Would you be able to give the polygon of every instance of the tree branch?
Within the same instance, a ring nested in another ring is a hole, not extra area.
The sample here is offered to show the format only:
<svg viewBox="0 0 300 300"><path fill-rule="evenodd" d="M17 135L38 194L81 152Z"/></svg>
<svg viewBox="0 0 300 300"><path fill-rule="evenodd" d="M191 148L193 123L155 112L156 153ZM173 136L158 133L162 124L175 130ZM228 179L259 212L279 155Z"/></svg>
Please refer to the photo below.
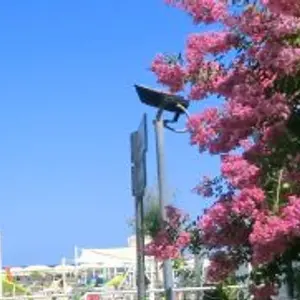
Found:
<svg viewBox="0 0 300 300"><path fill-rule="evenodd" d="M279 210L280 204L280 195L282 182L283 174L283 167L279 172L278 177L276 193L276 197L275 202L273 208L273 209L276 214Z"/></svg>

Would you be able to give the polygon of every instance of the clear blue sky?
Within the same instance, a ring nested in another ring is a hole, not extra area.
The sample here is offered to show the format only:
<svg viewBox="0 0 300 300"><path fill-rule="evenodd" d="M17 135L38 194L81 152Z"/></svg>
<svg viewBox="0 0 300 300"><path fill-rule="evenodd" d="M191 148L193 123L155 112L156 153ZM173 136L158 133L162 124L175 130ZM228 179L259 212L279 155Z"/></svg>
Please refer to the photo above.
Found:
<svg viewBox="0 0 300 300"><path fill-rule="evenodd" d="M189 18L179 11L166 7L162 0L143 1L139 0L113 1L85 0L13 0L1 2L0 11L0 162L0 228L3 233L3 253L5 265L49 264L58 263L62 256L72 257L74 244L80 247L111 247L125 245L127 237L131 232L126 223L133 214L133 201L130 188L129 133L136 128L144 111L148 112L149 120L153 117L153 110L142 106L138 101L132 86L136 82L156 86L154 76L147 70L155 53L159 51L180 51L183 47L186 34L194 29ZM203 174L214 174L218 163L207 156L199 156L197 149L189 146L188 136L166 133L166 142L169 189L177 192L175 203L193 213L200 212L205 205L205 201L192 194L191 190ZM151 124L149 124L150 136L148 161L150 186L155 183L155 168L154 143Z"/></svg>

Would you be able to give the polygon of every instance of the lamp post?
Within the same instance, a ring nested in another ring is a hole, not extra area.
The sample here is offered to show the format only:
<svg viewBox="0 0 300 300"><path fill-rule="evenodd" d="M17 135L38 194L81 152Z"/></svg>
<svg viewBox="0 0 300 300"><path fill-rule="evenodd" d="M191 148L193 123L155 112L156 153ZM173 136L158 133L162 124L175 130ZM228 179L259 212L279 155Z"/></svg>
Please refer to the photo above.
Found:
<svg viewBox="0 0 300 300"><path fill-rule="evenodd" d="M161 220L161 227L166 219L165 208L167 204L167 189L165 169L164 137L164 128L180 133L187 130L177 130L171 127L169 124L177 122L181 114L185 114L188 116L187 108L189 103L180 96L167 93L144 87L145 86L135 85L136 91L141 102L147 105L157 108L157 112L156 117L153 122L154 123L156 144L157 170L159 201ZM173 285L173 273L171 260L165 260L163 263L163 269L164 285L166 300L174 300ZM165 110L174 114L174 118L171 120L163 120L163 114Z"/></svg>

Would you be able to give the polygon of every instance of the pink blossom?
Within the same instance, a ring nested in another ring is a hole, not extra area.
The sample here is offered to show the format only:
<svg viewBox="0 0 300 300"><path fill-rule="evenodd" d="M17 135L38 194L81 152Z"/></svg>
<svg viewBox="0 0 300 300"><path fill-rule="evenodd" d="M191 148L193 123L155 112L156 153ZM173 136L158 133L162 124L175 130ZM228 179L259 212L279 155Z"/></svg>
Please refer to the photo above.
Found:
<svg viewBox="0 0 300 300"><path fill-rule="evenodd" d="M195 23L201 23L199 22L210 23L224 19L227 15L227 11L225 3L223 1L213 0L165 0L166 3L171 4L180 8L188 12L192 16Z"/></svg>
<svg viewBox="0 0 300 300"><path fill-rule="evenodd" d="M267 6L270 10L275 12L275 13L291 15L295 16L300 17L300 3L296 0L262 0L262 3Z"/></svg>
<svg viewBox="0 0 300 300"><path fill-rule="evenodd" d="M196 62L201 62L206 54L210 53L211 54L216 54L221 53L228 50L232 47L237 44L237 36L232 33L233 32L227 31L221 32L209 32L198 34L193 34L189 36L187 40L186 53L187 61L189 64L193 64Z"/></svg>
<svg viewBox="0 0 300 300"><path fill-rule="evenodd" d="M260 214L257 218L253 226L252 232L250 235L249 240L252 246L253 251L252 260L252 264L256 266L263 263L270 262L275 258L280 255L284 253L288 246L288 241L286 237L289 232L286 222L279 217Z"/></svg>
<svg viewBox="0 0 300 300"><path fill-rule="evenodd" d="M223 72L221 66L216 62L202 60L199 56L199 60L195 60L186 66L187 70L188 77L196 83L191 87L189 95L188 95L191 100L200 100L207 96L208 94L213 92L215 88L222 80Z"/></svg>
<svg viewBox="0 0 300 300"><path fill-rule="evenodd" d="M188 127L191 133L191 143L199 146L200 151L204 151L207 144L208 144L217 137L217 124L219 116L218 109L214 108L210 108L197 115L191 116L188 123Z"/></svg>
<svg viewBox="0 0 300 300"><path fill-rule="evenodd" d="M259 168L256 166L250 163L244 158L238 155L223 155L222 158L221 172L229 181L233 186L240 188L250 186L256 183L258 179L259 173Z"/></svg>
<svg viewBox="0 0 300 300"><path fill-rule="evenodd" d="M233 215L234 211L232 206L233 202L231 196L222 197L211 207L210 207L200 219L198 223L198 226L201 231L203 235L203 240L207 245L214 246L222 246L220 245L233 246L240 245L246 242L249 234L249 230L243 220L238 217Z"/></svg>
<svg viewBox="0 0 300 300"><path fill-rule="evenodd" d="M161 56L154 61L152 70L157 76L159 82L169 86L173 92L185 89L190 100L209 101L211 95L219 97L221 104L218 108L208 105L199 112L191 116L187 125L191 139L191 144L197 146L200 152L207 152L221 157L221 174L225 184L221 186L215 185L207 178L195 188L198 193L205 196L221 195L218 200L203 213L197 224L201 237L202 246L207 247L212 255L212 263L209 269L209 279L215 282L222 281L248 258L254 268L266 267L271 263L281 263L280 259L300 238L300 191L299 187L300 173L298 149L298 134L292 122L299 107L299 87L296 79L300 71L300 2L292 0L262 0L260 4L242 7L236 12L228 8L226 1L210 0L167 0L166 2L186 11L193 19L195 23L213 23L219 30L214 31L202 30L188 36L183 63L168 62ZM177 257L190 241L189 233L181 228L182 216L174 210L170 210L169 227L175 230L176 236L170 236L166 230L152 244L152 253L161 257ZM253 286L252 292L256 299L264 300L277 293L277 287L266 279L263 285Z"/></svg>
<svg viewBox="0 0 300 300"><path fill-rule="evenodd" d="M194 190L195 191L200 195L204 196L205 197L209 197L213 196L213 183L211 179L209 177L205 176L200 184L195 187Z"/></svg>
<svg viewBox="0 0 300 300"><path fill-rule="evenodd" d="M170 206L166 206L166 221L163 227L157 234L150 243L145 246L145 254L149 256L153 256L160 260L179 258L181 254L181 251L186 248L189 244L191 239L190 233L186 231L182 228L182 224L187 220L187 214L173 206L169 205Z"/></svg>
<svg viewBox="0 0 300 300"><path fill-rule="evenodd" d="M210 264L208 268L207 279L208 281L213 283L217 283L226 279L228 276L234 272L237 266L236 262L225 253L220 251L220 252L215 253L212 258L211 256Z"/></svg>
<svg viewBox="0 0 300 300"><path fill-rule="evenodd" d="M180 249L177 245L173 244L167 232L163 230L156 235L156 236L154 240L149 243L145 246L145 254L149 256L153 256L160 260L163 260L171 258L178 258L180 255Z"/></svg>
<svg viewBox="0 0 300 300"><path fill-rule="evenodd" d="M265 283L257 286L253 286L251 287L251 291L254 297L254 300L269 300L271 296L276 296L278 293L278 288L275 284L271 283Z"/></svg>
<svg viewBox="0 0 300 300"><path fill-rule="evenodd" d="M177 208L171 205L169 205L165 207L167 220L168 220L168 224L173 228L178 228L183 220L187 217L187 215Z"/></svg>
<svg viewBox="0 0 300 300"><path fill-rule="evenodd" d="M191 237L189 232L180 232L179 235L176 240L176 244L179 249L182 249L189 245L190 241L191 241Z"/></svg>
<svg viewBox="0 0 300 300"><path fill-rule="evenodd" d="M170 87L171 92L176 92L182 89L184 85L184 79L185 73L183 69L178 63L172 62L168 62L164 56L162 55L157 55L153 62L152 63L151 69L157 76L159 82Z"/></svg>
<svg viewBox="0 0 300 300"><path fill-rule="evenodd" d="M269 42L264 45L265 46L256 52L255 57L261 64L263 66L267 68L272 68L280 72L284 72L287 74L295 73L299 69L300 55L300 48L293 47L280 45L273 42Z"/></svg>
<svg viewBox="0 0 300 300"><path fill-rule="evenodd" d="M244 216L249 217L253 216L258 209L263 206L263 205L265 198L265 194L263 190L254 186L250 188L246 188L242 189L239 195L234 196L233 199L232 209L234 213L240 216Z"/></svg>

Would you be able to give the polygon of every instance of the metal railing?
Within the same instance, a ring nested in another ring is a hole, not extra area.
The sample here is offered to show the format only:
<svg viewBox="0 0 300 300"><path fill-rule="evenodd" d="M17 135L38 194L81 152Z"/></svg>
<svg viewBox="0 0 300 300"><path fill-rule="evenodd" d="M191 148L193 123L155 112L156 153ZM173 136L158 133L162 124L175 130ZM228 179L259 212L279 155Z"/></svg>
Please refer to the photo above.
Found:
<svg viewBox="0 0 300 300"><path fill-rule="evenodd" d="M84 300L137 300L137 294L136 290L108 290L110 291L92 292L85 293ZM202 300L206 293L205 299L220 300L212 296L207 295L207 292L216 290L216 287L187 287L183 288L173 288L176 300ZM147 291L147 300L160 300L164 299L164 289L151 289ZM227 286L226 289L231 291L235 293L235 300L240 300L244 299L244 287L238 286Z"/></svg>
<svg viewBox="0 0 300 300"><path fill-rule="evenodd" d="M50 295L42 294L40 295L24 295L8 296L0 297L0 300L46 300L50 299L54 300L55 299L59 300L68 299L72 299L73 297L73 295L60 294L52 294ZM83 299L85 298L85 294L84 296L83 296L79 298Z"/></svg>
<svg viewBox="0 0 300 300"><path fill-rule="evenodd" d="M36 295L32 295L9 297L2 297L0 300L76 300L120 300L137 300L137 291L134 289L130 290L113 290L91 291L86 293L82 296L75 294L62 294ZM177 300L202 300L205 294L205 299L220 300L212 296L207 295L207 292L212 292L217 288L213 287L186 287L184 288L174 288L175 298ZM151 289L147 291L147 296L145 300L160 300L164 299L164 289ZM244 291L244 287L240 286L227 286L226 289L233 291L235 296L234 299L239 300L245 299L243 295Z"/></svg>

